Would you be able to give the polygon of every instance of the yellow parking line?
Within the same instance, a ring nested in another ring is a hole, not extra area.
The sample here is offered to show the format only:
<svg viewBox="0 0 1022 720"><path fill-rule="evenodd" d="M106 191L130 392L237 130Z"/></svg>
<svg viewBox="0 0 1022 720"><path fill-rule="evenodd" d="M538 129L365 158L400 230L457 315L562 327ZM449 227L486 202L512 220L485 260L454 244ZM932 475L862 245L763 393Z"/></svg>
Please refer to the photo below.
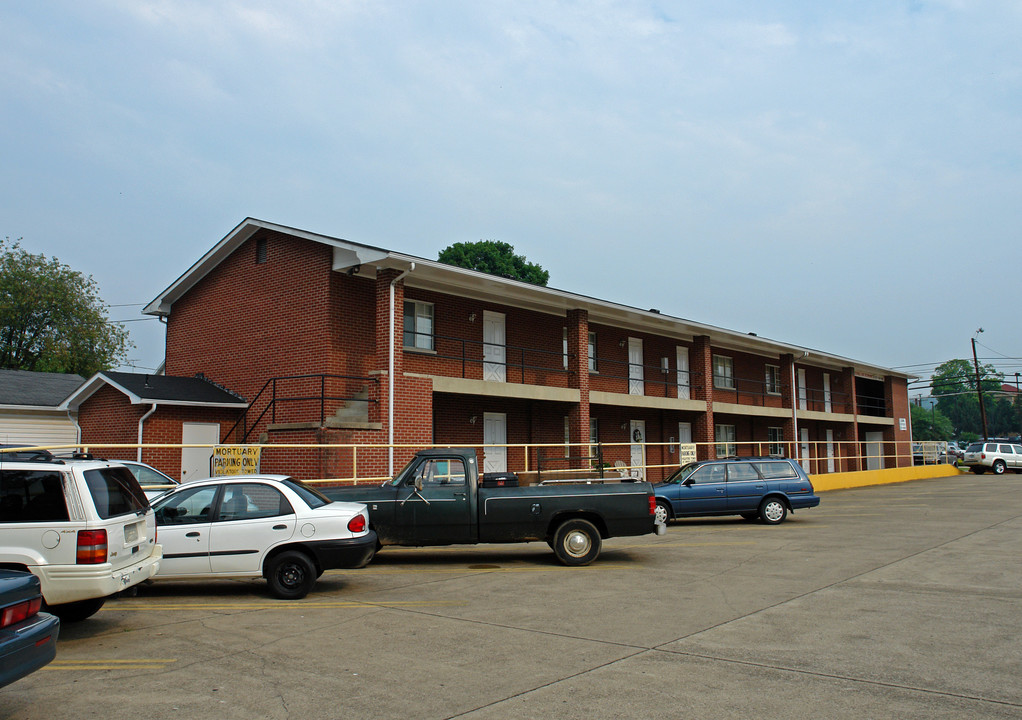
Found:
<svg viewBox="0 0 1022 720"><path fill-rule="evenodd" d="M177 662L177 659L133 659L73 660L57 659L41 669L46 670L99 670L130 669L134 670L145 669L152 669L157 670L162 669L167 665Z"/></svg>
<svg viewBox="0 0 1022 720"><path fill-rule="evenodd" d="M466 603L455 602L399 601L349 601L323 602L280 601L275 603L258 602L252 603L217 603L213 602L195 603L149 603L137 599L116 607L120 610L155 611L176 610L249 610L276 609L295 609L300 610L369 607L419 607L462 606Z"/></svg>

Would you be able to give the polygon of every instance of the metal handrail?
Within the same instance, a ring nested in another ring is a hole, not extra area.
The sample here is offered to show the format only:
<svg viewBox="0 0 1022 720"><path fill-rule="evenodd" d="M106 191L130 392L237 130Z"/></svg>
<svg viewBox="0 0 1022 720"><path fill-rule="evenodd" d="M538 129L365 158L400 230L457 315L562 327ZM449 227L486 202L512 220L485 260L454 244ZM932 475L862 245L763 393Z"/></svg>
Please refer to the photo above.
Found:
<svg viewBox="0 0 1022 720"><path fill-rule="evenodd" d="M270 422L276 422L276 407L278 403L301 401L319 401L320 409L320 424L325 423L325 410L327 401L336 402L355 402L378 403L376 398L360 398L348 396L335 396L326 394L326 383L327 379L352 380L379 383L379 379L375 377L331 374L304 374L306 375L282 376L269 378L242 415L222 438L230 438L240 424L244 423L244 431L239 442L244 443L252 432L262 421L269 411L271 418ZM278 381L317 380L321 383L319 395L305 395L278 397ZM272 387L270 400L256 419L251 425L247 425L248 412L254 408L261 396Z"/></svg>

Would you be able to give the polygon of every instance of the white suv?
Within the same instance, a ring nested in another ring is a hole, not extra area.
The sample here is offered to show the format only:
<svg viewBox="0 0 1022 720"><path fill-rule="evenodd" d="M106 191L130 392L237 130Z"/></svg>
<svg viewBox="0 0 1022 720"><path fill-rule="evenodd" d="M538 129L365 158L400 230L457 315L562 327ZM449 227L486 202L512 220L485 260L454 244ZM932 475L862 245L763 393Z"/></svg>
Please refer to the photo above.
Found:
<svg viewBox="0 0 1022 720"><path fill-rule="evenodd" d="M49 611L65 621L82 620L99 610L106 598L152 577L158 572L163 551L157 543L155 517L143 492L132 474L120 464L81 456L58 458L45 451L6 451L0 447L0 568L27 570L39 578L44 599Z"/></svg>
<svg viewBox="0 0 1022 720"><path fill-rule="evenodd" d="M995 474L1003 474L1006 470L1017 471L1022 471L1022 445L1003 441L982 441L972 443L966 448L963 458L963 464L976 474L982 474L989 469Z"/></svg>

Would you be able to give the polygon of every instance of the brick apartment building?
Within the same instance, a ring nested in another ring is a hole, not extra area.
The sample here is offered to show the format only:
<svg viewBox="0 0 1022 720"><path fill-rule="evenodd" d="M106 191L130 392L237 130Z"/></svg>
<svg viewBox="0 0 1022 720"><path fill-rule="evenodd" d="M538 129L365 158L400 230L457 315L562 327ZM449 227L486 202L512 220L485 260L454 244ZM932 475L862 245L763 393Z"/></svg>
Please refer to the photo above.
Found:
<svg viewBox="0 0 1022 720"><path fill-rule="evenodd" d="M170 388L157 401L125 378L96 377L75 398L85 443L111 437L111 417L149 443L260 442L280 447L263 454L263 471L289 472L299 477L338 477L386 475L418 446L433 444L496 445L485 450L486 469L589 466L577 450L599 444L604 463L648 467L646 478L657 481L678 461L679 442L696 442L701 457L717 453L797 453L812 473L864 469L876 457L887 466L911 463L907 379L905 374L841 357L572 293L528 284L253 219L244 220L144 309L166 321L165 376L197 393L184 405ZM173 476L188 470L184 451L146 451L146 457ZM284 446L303 443L390 445L395 449L325 448L317 452ZM204 404L202 387L217 390Z"/></svg>

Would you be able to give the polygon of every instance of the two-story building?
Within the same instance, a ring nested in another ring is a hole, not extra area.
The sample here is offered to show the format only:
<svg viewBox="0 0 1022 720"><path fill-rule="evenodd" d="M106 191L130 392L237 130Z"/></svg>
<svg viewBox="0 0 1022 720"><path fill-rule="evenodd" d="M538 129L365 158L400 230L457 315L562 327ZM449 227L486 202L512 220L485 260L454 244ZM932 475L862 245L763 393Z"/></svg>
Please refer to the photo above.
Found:
<svg viewBox="0 0 1022 720"><path fill-rule="evenodd" d="M144 309L166 322L166 376L203 378L246 401L244 411L212 406L205 424L209 441L270 443L280 451L264 454L264 466L304 477L387 475L417 447L433 444L484 445L487 470L533 470L560 458L560 467L588 467L598 445L603 463L639 469L653 481L677 465L682 443L697 443L698 454L785 454L798 457L814 473L911 463L907 378L904 374L870 364L672 316L665 311L637 309L577 293L533 285L258 220L246 218ZM160 437L139 432L149 442L180 442L188 433L160 419L160 409L139 405L128 414L150 412ZM318 452L286 447L305 443L363 446L368 449L328 447ZM86 441L96 413L79 412ZM202 408L189 406L193 426ZM91 397L77 398L86 410Z"/></svg>

